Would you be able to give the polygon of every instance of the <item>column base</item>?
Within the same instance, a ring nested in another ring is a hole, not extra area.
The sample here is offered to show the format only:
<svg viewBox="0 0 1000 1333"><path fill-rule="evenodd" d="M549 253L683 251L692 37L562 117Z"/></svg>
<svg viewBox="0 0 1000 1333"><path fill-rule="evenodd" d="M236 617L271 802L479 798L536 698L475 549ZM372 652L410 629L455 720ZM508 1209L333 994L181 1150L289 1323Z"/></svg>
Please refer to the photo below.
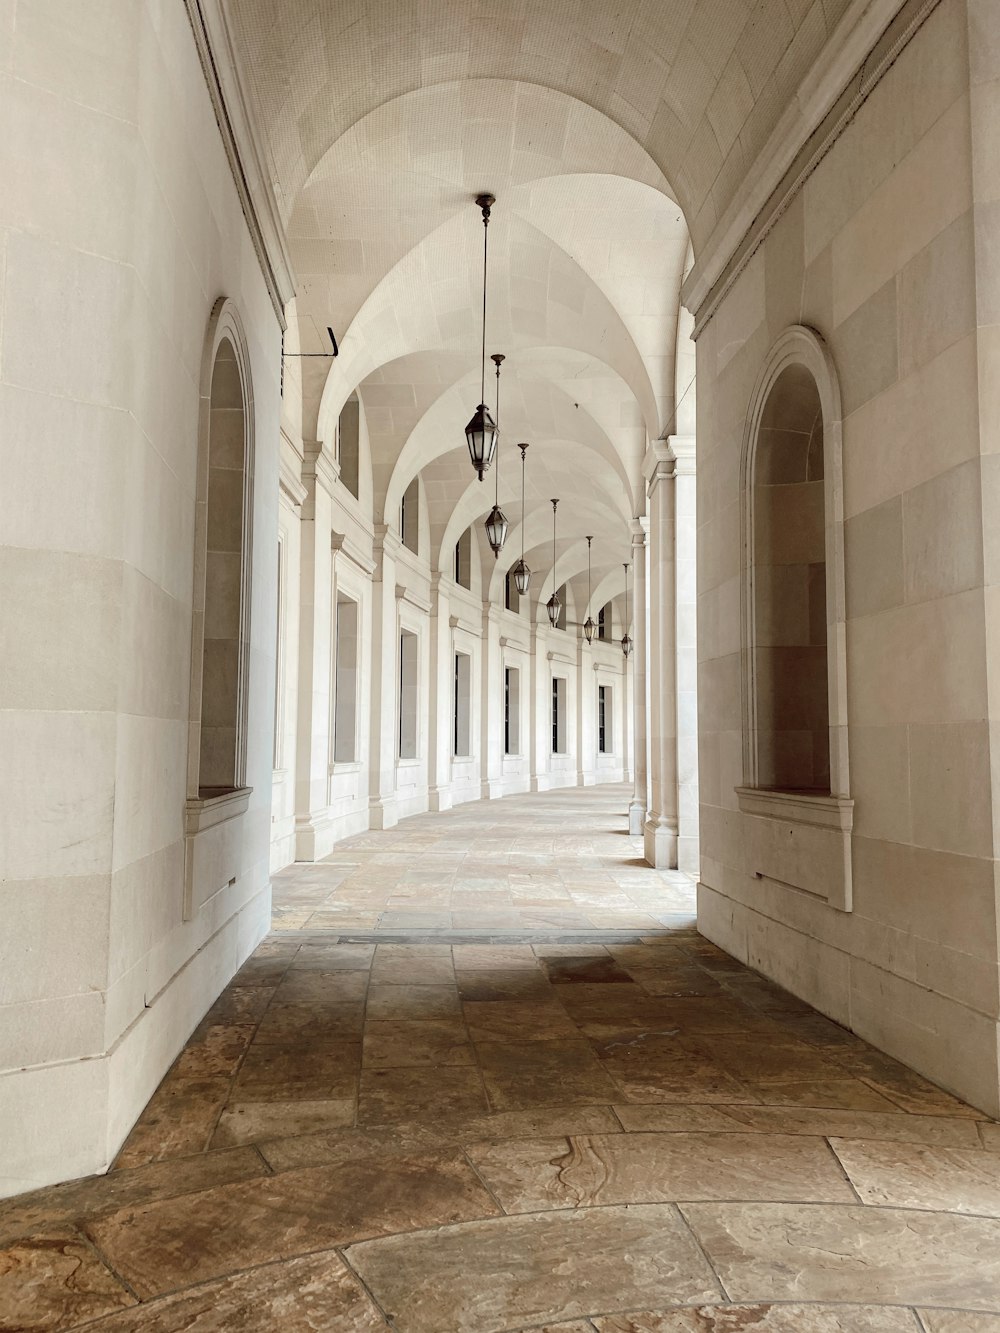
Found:
<svg viewBox="0 0 1000 1333"><path fill-rule="evenodd" d="M645 860L656 869L677 869L678 834L677 828L661 817L651 814L647 819L643 831Z"/></svg>
<svg viewBox="0 0 1000 1333"><path fill-rule="evenodd" d="M636 801L631 801L628 808L628 836L643 837L646 815L644 804Z"/></svg>
<svg viewBox="0 0 1000 1333"><path fill-rule="evenodd" d="M296 818L295 825L295 860L299 862L316 862L329 854L335 840L333 833L333 822L327 809L310 815Z"/></svg>
<svg viewBox="0 0 1000 1333"><path fill-rule="evenodd" d="M452 808L453 802L450 788L432 787L428 791L428 807L431 812L441 812Z"/></svg>
<svg viewBox="0 0 1000 1333"><path fill-rule="evenodd" d="M502 778L490 778L488 779L483 779L480 784L480 799L485 800L497 799L503 796L503 782Z"/></svg>
<svg viewBox="0 0 1000 1333"><path fill-rule="evenodd" d="M370 823L370 828L374 830L385 830L395 827L399 821L396 796L371 798L369 803Z"/></svg>

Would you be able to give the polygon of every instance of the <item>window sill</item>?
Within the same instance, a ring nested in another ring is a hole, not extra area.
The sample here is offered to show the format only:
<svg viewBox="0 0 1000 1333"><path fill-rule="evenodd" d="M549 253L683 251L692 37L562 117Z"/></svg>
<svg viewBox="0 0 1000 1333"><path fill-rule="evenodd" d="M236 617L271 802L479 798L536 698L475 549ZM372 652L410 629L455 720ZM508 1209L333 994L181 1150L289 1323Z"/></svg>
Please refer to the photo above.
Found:
<svg viewBox="0 0 1000 1333"><path fill-rule="evenodd" d="M233 789L229 789L208 795L188 799L185 804L185 833L190 836L239 816L246 812L253 790L252 786Z"/></svg>
<svg viewBox="0 0 1000 1333"><path fill-rule="evenodd" d="M360 772L363 766L360 761L353 760L351 761L337 761L329 767L329 773L331 776L343 774L350 774Z"/></svg>
<svg viewBox="0 0 1000 1333"><path fill-rule="evenodd" d="M743 833L745 868L754 878L765 878L797 888L822 899L840 911L852 910L852 859L853 799L826 794L739 787L735 788L739 809L745 817Z"/></svg>

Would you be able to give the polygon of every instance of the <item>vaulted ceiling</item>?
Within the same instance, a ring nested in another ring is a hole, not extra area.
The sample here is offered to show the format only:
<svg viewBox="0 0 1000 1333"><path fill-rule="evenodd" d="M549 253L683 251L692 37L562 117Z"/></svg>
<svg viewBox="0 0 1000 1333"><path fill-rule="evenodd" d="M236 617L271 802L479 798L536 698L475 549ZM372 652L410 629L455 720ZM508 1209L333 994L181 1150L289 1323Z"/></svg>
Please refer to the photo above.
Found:
<svg viewBox="0 0 1000 1333"><path fill-rule="evenodd" d="M482 226L474 195L488 190L498 197L490 230L489 351L504 352L500 492L514 528L499 569L518 558L522 523L529 563L543 575L551 564L549 496L558 495L566 550L560 573L586 577L585 533L594 533L595 584L613 579L628 551L627 520L643 510L641 462L649 440L673 433L678 402L690 393L691 351L678 336L680 283L692 256L714 227L850 0L361 0L223 0L240 78L267 162L297 281L285 349L320 351L329 324L341 343L336 361L301 360L286 377L286 415L304 438L328 438L347 395L357 390L369 429L374 522L394 522L402 492L419 473L429 511L432 565L447 568L449 545L493 504L493 477L481 486L468 464L462 428L479 399ZM531 442L527 514L521 515L517 439Z"/></svg>

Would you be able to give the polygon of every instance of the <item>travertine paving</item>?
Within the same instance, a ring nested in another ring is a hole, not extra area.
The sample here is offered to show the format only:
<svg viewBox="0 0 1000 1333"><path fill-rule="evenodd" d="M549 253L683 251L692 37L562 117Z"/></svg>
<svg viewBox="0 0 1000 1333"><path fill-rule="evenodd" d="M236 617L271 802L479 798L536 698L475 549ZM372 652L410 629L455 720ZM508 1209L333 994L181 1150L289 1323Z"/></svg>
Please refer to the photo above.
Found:
<svg viewBox="0 0 1000 1333"><path fill-rule="evenodd" d="M389 833L352 838L323 864L296 866L275 878L275 928L195 1031L107 1174L0 1203L0 1331L93 1329L101 1333L242 1330L428 1333L740 1333L1000 1333L1000 1134L995 1124L726 956L694 931L692 882L647 868L623 830L624 789L603 788L510 799L411 820Z"/></svg>

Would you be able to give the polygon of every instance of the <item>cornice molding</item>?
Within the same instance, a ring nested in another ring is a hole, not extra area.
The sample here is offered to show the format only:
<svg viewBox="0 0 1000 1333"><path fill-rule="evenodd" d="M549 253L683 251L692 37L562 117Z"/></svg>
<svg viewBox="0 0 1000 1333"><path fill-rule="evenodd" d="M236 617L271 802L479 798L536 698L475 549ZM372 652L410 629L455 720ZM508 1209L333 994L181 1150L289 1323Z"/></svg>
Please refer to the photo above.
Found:
<svg viewBox="0 0 1000 1333"><path fill-rule="evenodd" d="M431 601L421 597L413 590L402 584L395 584L395 594L397 601L404 601L421 611L430 614L432 607Z"/></svg>
<svg viewBox="0 0 1000 1333"><path fill-rule="evenodd" d="M269 295L282 332L286 329L285 306L295 293L291 262L286 245L284 229L279 216L253 122L239 79L228 25L220 0L184 0L204 76L237 193Z"/></svg>
<svg viewBox="0 0 1000 1333"><path fill-rule="evenodd" d="M883 76L941 0L854 0L747 172L743 184L700 253L681 289L684 306L696 317L692 337L697 338L747 264L829 150L839 138Z"/></svg>
<svg viewBox="0 0 1000 1333"><path fill-rule="evenodd" d="M366 575L370 576L375 572L376 562L357 550L345 535L331 530L331 549L335 555L342 555Z"/></svg>

